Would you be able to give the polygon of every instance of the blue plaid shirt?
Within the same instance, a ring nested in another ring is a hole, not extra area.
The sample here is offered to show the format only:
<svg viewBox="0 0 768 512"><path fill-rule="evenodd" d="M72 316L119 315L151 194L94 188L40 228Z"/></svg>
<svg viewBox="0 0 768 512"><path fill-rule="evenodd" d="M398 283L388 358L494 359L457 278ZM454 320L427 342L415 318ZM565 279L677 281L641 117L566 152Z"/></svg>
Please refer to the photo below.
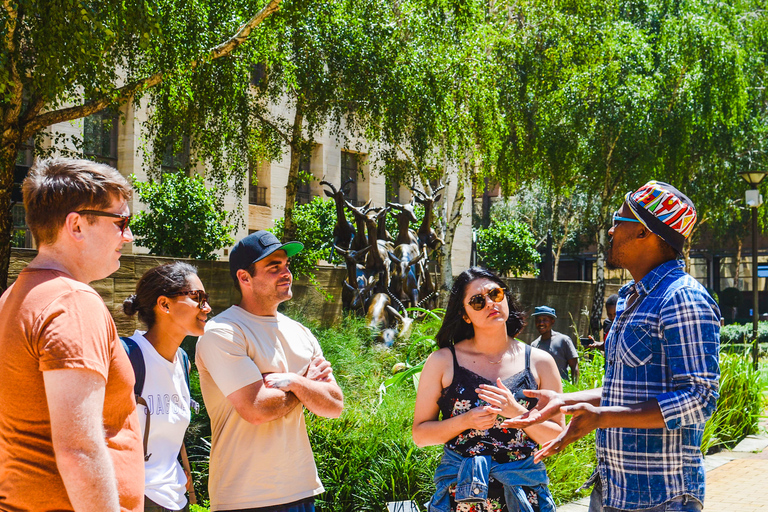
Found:
<svg viewBox="0 0 768 512"><path fill-rule="evenodd" d="M705 471L700 447L705 423L715 410L718 396L719 362L719 308L703 286L683 271L683 261L673 260L658 266L636 284L634 280L620 289L616 319L606 339L607 366L601 401L602 406L623 406L657 399L667 428L644 429L628 428L597 429L596 436L598 467L603 486L603 505L629 510L648 508L659 505L677 496L689 494L703 503L705 491ZM636 292L638 297L627 307L628 300Z"/></svg>

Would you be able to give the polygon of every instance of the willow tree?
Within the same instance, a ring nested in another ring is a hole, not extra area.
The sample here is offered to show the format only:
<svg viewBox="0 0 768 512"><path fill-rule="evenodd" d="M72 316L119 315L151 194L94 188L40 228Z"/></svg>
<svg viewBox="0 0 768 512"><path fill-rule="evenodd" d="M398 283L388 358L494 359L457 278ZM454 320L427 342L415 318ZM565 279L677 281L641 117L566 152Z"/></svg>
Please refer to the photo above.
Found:
<svg viewBox="0 0 768 512"><path fill-rule="evenodd" d="M712 180L718 167L707 162L722 161L728 132L738 125L744 103L743 54L730 23L719 19L724 5L713 6L706 2L636 2L632 4L618 2L557 2L546 7L531 5L519 16L520 39L529 45L510 44L509 78L505 83L505 111L509 113L509 141L498 169L524 169L532 177L554 184L563 184L593 196L596 209L597 286L591 313L593 330L597 330L603 305L605 260L612 211L620 206L624 193L655 177L676 183Z"/></svg>
<svg viewBox="0 0 768 512"><path fill-rule="evenodd" d="M259 45L248 45L249 38L259 34L259 26L278 10L281 0L258 1L238 0L165 0L162 4L132 0L105 0L97 4L72 0L3 0L0 82L0 289L5 289L10 256L11 216L11 196L14 169L22 143L34 138L39 150L43 138L54 124L74 120L148 96L154 104L146 130L150 137L172 130L168 126L160 127L164 109L173 109L181 96L194 96L197 114L190 119L203 128L192 141L198 155L218 170L221 181L227 176L243 176L243 155L261 139L248 107L251 93L246 85L250 62L259 58ZM166 144L156 144L155 153L164 151Z"/></svg>

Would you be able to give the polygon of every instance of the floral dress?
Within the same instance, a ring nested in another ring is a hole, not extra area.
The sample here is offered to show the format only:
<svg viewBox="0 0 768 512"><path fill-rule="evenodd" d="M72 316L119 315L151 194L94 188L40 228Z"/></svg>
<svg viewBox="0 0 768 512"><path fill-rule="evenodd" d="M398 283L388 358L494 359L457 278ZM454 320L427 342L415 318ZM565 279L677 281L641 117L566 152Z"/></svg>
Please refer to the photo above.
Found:
<svg viewBox="0 0 768 512"><path fill-rule="evenodd" d="M493 427L487 430L468 429L446 443L447 448L465 457L480 455L489 455L495 462L504 463L532 456L538 445L525 434L522 429L501 428L500 425L504 418L500 416ZM467 412L471 409L489 404L479 399L475 390L482 384L496 384L458 364L454 347L449 348L453 354L454 370L453 380L450 385L443 389L437 402L443 419L453 417ZM488 498L485 503L455 503L455 485L451 490L451 511L456 512L516 512L508 509L504 496L503 484L490 477L488 489ZM518 392L524 389L539 389L530 369L530 357L531 347L525 345L525 366L524 370L503 380L504 384L521 404L530 410L537 401L526 397ZM538 510L536 494L532 489L524 488L534 510Z"/></svg>

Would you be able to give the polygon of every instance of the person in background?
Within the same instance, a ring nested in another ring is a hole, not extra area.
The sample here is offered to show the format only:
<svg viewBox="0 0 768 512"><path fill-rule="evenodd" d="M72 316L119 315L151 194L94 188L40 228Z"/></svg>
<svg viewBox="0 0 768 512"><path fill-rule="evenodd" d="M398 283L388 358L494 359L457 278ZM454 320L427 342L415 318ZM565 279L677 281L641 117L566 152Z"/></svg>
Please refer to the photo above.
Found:
<svg viewBox="0 0 768 512"><path fill-rule="evenodd" d="M619 298L617 294L613 294L607 298L605 304L605 309L607 318L603 320L602 325L603 337L602 341L595 341L592 336L589 337L592 343L588 345L588 348L593 348L601 351L605 351L605 341L616 316L616 306Z"/></svg>
<svg viewBox="0 0 768 512"><path fill-rule="evenodd" d="M535 308L534 312L531 316L534 318L535 326L540 335L531 344L532 347L541 349L547 352L554 358L562 379L567 381L569 366L571 371L571 381L575 384L578 380L579 375L578 360L578 353L570 337L552 329L556 318L556 313L555 309L548 306L540 306Z"/></svg>
<svg viewBox="0 0 768 512"><path fill-rule="evenodd" d="M197 274L196 268L184 262L175 262L155 267L145 272L137 284L135 293L123 301L123 312L130 317L136 314L147 327L147 331L136 331L126 343L134 342L139 351L137 355L143 358L144 382L142 389L138 390L140 415L143 436L145 440L145 512L188 511L189 507L184 491L194 493L189 467L182 467L177 460L182 452L182 460L189 466L183 439L191 419L191 397L188 383L189 361L180 346L186 336L202 336L211 309L205 289Z"/></svg>
<svg viewBox="0 0 768 512"><path fill-rule="evenodd" d="M211 417L212 443L210 462L209 488L212 511L309 512L314 510L314 497L324 491L318 475L306 428L304 409L322 417L335 418L342 413L343 395L315 337L306 327L278 312L278 306L292 297L292 275L289 269L289 258L304 248L300 242L281 243L271 232L257 231L239 241L230 253L230 273L242 297L240 303L229 308L207 323L204 334L197 343L196 359L204 401Z"/></svg>
<svg viewBox="0 0 768 512"><path fill-rule="evenodd" d="M616 319L606 341L607 370L602 388L565 394L540 391L525 392L527 396L539 399L535 410L504 423L511 427L524 427L563 412L574 416L563 433L536 453L537 460L559 452L567 445L595 430L598 471L592 477L594 484L589 511L697 512L703 509L706 476L701 446L705 423L715 410L718 397L720 311L715 301L698 281L685 272L681 257L684 244L696 221L696 208L687 196L669 184L651 181L636 191L628 193L622 206L614 215L607 261L609 268L626 268L634 278L619 291Z"/></svg>
<svg viewBox="0 0 768 512"><path fill-rule="evenodd" d="M435 475L436 491L429 505L429 512L469 511L490 512L521 510L554 511L554 503L547 487L548 480L544 466L533 462L532 456L538 445L556 437L563 430L564 418L558 415L534 428L521 430L501 428L504 418L517 416L533 406L520 392L524 389L545 389L558 393L562 388L558 370L551 356L514 339L522 327L522 313L498 276L482 268L474 267L463 272L454 282L443 322L436 337L440 349L429 356L419 380L412 432L414 442L419 446L444 444L443 456Z"/></svg>
<svg viewBox="0 0 768 512"><path fill-rule="evenodd" d="M129 359L121 345L111 313L98 293L87 283L103 279L119 269L122 246L134 240L129 227L131 217L128 204L132 188L116 169L89 160L41 159L31 168L22 185L26 221L39 251L0 299L0 492L0 511L59 511L140 512L143 505L144 466L139 424L133 393L134 380Z"/></svg>
<svg viewBox="0 0 768 512"><path fill-rule="evenodd" d="M618 294L613 294L606 299L605 308L607 318L603 321L602 325L603 337L603 342L607 337L610 329L615 319L616 315L616 307L619 299Z"/></svg>

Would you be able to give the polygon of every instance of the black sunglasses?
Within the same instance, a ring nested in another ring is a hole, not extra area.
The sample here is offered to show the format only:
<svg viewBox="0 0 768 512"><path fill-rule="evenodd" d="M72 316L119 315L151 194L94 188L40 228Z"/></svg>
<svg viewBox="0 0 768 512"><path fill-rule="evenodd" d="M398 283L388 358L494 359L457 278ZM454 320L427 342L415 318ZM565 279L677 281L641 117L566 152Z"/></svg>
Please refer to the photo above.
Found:
<svg viewBox="0 0 768 512"><path fill-rule="evenodd" d="M486 306L486 297L490 298L494 303L498 303L502 302L505 296L505 288L499 287L495 287L486 293L476 294L470 298L467 304L476 311L480 311Z"/></svg>
<svg viewBox="0 0 768 512"><path fill-rule="evenodd" d="M128 227L132 217L132 215L124 215L101 211L85 209L74 212L80 214L85 214L97 216L120 219L122 220L118 224L121 230L121 235L123 235L125 231Z"/></svg>
<svg viewBox="0 0 768 512"><path fill-rule="evenodd" d="M184 295L188 295L192 297L194 301L198 303L198 308L203 309L207 303L209 305L209 294L202 290L189 290L187 291L183 291L172 293L165 296L170 297L174 297Z"/></svg>

